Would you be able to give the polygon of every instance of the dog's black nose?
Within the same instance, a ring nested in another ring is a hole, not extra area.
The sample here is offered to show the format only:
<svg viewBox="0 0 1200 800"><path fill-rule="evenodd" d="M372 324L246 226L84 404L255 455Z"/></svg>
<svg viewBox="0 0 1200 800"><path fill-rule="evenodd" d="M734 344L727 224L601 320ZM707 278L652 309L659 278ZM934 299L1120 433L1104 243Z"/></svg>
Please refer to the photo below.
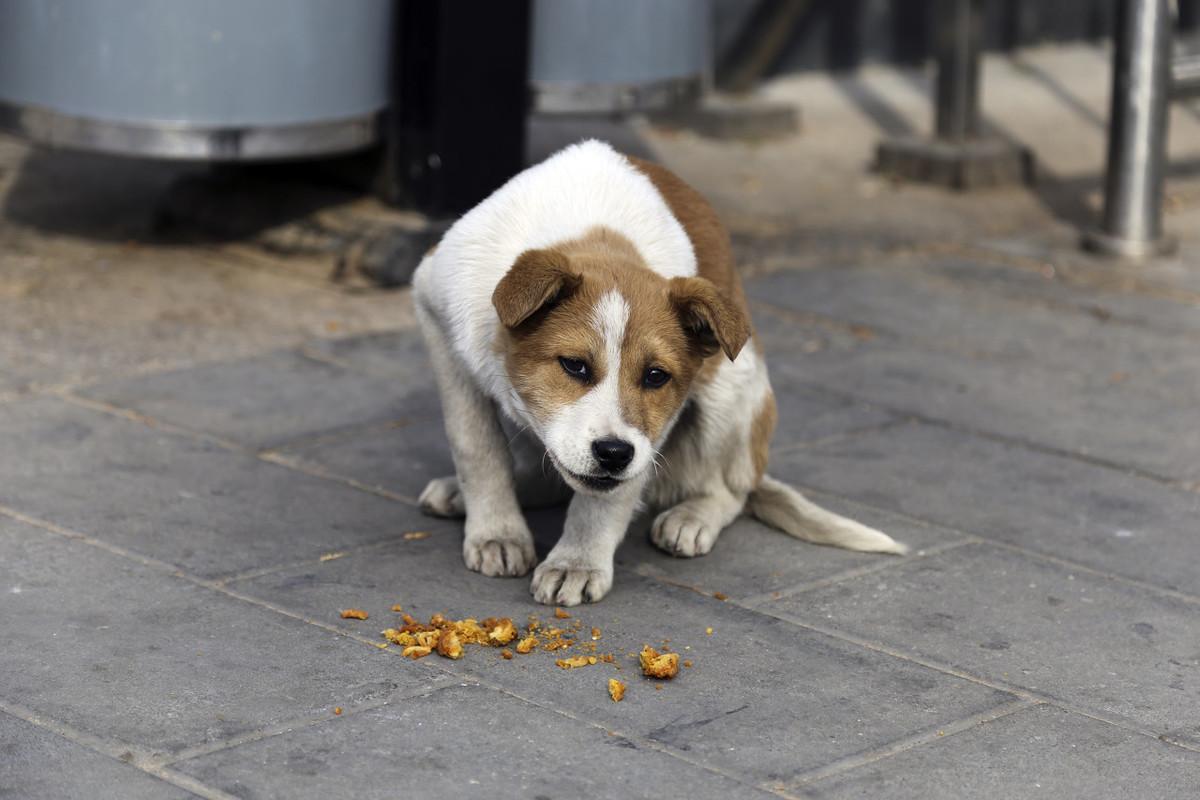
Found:
<svg viewBox="0 0 1200 800"><path fill-rule="evenodd" d="M606 471L613 474L618 473L627 467L634 457L634 446L628 442L619 439L611 438L595 440L592 444L592 452L602 468Z"/></svg>

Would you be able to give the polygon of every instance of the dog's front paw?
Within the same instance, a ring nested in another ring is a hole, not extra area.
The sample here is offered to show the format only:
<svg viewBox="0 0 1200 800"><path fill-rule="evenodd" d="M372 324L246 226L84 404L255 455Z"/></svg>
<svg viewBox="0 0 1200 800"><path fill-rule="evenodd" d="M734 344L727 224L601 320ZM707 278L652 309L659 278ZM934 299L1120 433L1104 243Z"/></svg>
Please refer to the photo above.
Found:
<svg viewBox="0 0 1200 800"><path fill-rule="evenodd" d="M584 602L596 602L605 596L611 588L613 580L612 566L598 567L594 565L576 564L556 560L552 557L535 569L531 585L531 591L537 601L549 605L574 606Z"/></svg>
<svg viewBox="0 0 1200 800"><path fill-rule="evenodd" d="M693 557L707 554L711 551L720 533L720 528L702 519L684 505L680 505L659 514L652 525L651 532L651 540L658 548L672 555L680 557Z"/></svg>
<svg viewBox="0 0 1200 800"><path fill-rule="evenodd" d="M432 479L422 492L419 498L419 504L423 512L434 516L458 518L465 515L465 505L457 478L454 476Z"/></svg>
<svg viewBox="0 0 1200 800"><path fill-rule="evenodd" d="M502 576L513 577L527 574L534 566L537 559L532 536L523 520L515 520L509 523L484 522L476 527L468 518L467 531L464 541L463 552L465 564L470 569L488 576Z"/></svg>

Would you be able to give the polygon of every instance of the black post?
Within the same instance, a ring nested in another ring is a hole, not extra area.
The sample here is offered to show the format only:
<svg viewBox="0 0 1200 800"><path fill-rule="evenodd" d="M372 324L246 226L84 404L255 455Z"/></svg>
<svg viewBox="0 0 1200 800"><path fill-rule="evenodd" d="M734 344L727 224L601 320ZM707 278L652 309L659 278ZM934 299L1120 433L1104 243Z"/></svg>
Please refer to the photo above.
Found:
<svg viewBox="0 0 1200 800"><path fill-rule="evenodd" d="M471 208L523 167L528 99L530 0L478 3L455 0L397 0L394 62L392 70L392 101L386 129L386 156L380 190L387 201L433 215L455 214Z"/></svg>

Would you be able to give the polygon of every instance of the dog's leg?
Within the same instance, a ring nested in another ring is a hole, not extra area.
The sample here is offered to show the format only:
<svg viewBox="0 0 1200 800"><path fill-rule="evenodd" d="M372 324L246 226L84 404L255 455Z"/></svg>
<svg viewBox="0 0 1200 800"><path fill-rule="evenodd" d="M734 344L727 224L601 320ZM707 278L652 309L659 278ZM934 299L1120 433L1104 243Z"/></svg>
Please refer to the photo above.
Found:
<svg viewBox="0 0 1200 800"><path fill-rule="evenodd" d="M436 320L417 302L417 313L430 354L442 401L447 434L457 472L456 487L443 479L432 483L422 494L422 506L451 510L460 502L466 515L463 555L467 567L490 576L513 576L526 574L536 561L533 538L519 507L515 491L511 456L495 405L477 386L465 368L456 360Z"/></svg>
<svg viewBox="0 0 1200 800"><path fill-rule="evenodd" d="M742 511L746 501L746 494L735 495L722 483L714 483L711 492L690 498L657 515L651 529L651 540L660 549L670 554L681 557L691 557L704 555L710 552L722 530L730 524Z"/></svg>
<svg viewBox="0 0 1200 800"><path fill-rule="evenodd" d="M614 555L638 506L645 480L641 479L630 482L603 496L576 494L570 502L562 537L534 573L530 588L536 600L541 603L573 606L583 602L595 602L605 596L612 586Z"/></svg>

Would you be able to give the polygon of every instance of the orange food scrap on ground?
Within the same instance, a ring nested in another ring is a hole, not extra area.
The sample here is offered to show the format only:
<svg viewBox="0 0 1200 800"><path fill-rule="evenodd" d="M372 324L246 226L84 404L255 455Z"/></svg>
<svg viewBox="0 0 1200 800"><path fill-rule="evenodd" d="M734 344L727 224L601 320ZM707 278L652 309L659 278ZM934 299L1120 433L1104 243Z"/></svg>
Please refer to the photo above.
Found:
<svg viewBox="0 0 1200 800"><path fill-rule="evenodd" d="M432 651L432 647L414 645L405 648L402 652L402 656L407 658L416 659L422 658L429 655Z"/></svg>
<svg viewBox="0 0 1200 800"><path fill-rule="evenodd" d="M416 645L417 643L415 636L411 633L404 631L400 631L392 627L381 632L381 635L391 643L406 647Z"/></svg>
<svg viewBox="0 0 1200 800"><path fill-rule="evenodd" d="M344 712L343 711L342 707L335 707L332 712L336 715L340 715Z"/></svg>
<svg viewBox="0 0 1200 800"><path fill-rule="evenodd" d="M600 660L606 663L613 663L615 659L612 654L604 654L600 656Z"/></svg>
<svg viewBox="0 0 1200 800"><path fill-rule="evenodd" d="M366 620L369 616L367 612L360 609L350 608L341 611L341 618L346 619Z"/></svg>
<svg viewBox="0 0 1200 800"><path fill-rule="evenodd" d="M729 596L724 593L718 591L713 593L713 597L721 601L727 601Z"/></svg>
<svg viewBox="0 0 1200 800"><path fill-rule="evenodd" d="M419 631L414 635L418 646L430 648L436 648L439 642L442 632L437 630L430 631Z"/></svg>
<svg viewBox="0 0 1200 800"><path fill-rule="evenodd" d="M501 653L502 658L506 660L511 660L513 657L513 652L507 649L503 649Z"/></svg>
<svg viewBox="0 0 1200 800"><path fill-rule="evenodd" d="M647 644L639 655L639 660L643 674L649 677L661 679L672 679L678 674L679 664L679 657L677 653L666 652L661 654Z"/></svg>
<svg viewBox="0 0 1200 800"><path fill-rule="evenodd" d="M492 643L498 645L506 645L513 641L517 636L517 630L511 619L507 618L498 619L494 618L485 619L483 627L487 630L488 639Z"/></svg>
<svg viewBox="0 0 1200 800"><path fill-rule="evenodd" d="M598 641L601 637L601 632L599 628L593 627L591 630L591 637L593 641Z"/></svg>
<svg viewBox="0 0 1200 800"><path fill-rule="evenodd" d="M516 646L517 652L521 654L528 654L539 644L538 639L534 636L530 635L520 640Z"/></svg>
<svg viewBox="0 0 1200 800"><path fill-rule="evenodd" d="M445 630L440 633L437 644L437 652L442 656L454 660L461 659L463 655L463 647L455 631L451 630Z"/></svg>
<svg viewBox="0 0 1200 800"><path fill-rule="evenodd" d="M567 619L571 617L571 615L561 607L557 607L555 610L554 615L557 619Z"/></svg>
<svg viewBox="0 0 1200 800"><path fill-rule="evenodd" d="M611 698L614 702L620 702L624 697L626 689L626 685L613 677L608 680L608 691Z"/></svg>
<svg viewBox="0 0 1200 800"><path fill-rule="evenodd" d="M413 531L411 532L407 532L402 535L405 540L420 540L430 537L429 533L425 531Z"/></svg>
<svg viewBox="0 0 1200 800"><path fill-rule="evenodd" d="M706 635L712 635L714 629L711 627L707 627L705 633L706 631Z"/></svg>
<svg viewBox="0 0 1200 800"><path fill-rule="evenodd" d="M682 665L686 668L690 668L693 666L693 662L690 660L684 660Z"/></svg>
<svg viewBox="0 0 1200 800"><path fill-rule="evenodd" d="M398 613L403 611L403 607L399 604L395 604L391 607L391 611L396 612Z"/></svg>
<svg viewBox="0 0 1200 800"><path fill-rule="evenodd" d="M563 659L558 659L555 664L562 669L571 669L587 666L590 664L588 657L580 656Z"/></svg>

